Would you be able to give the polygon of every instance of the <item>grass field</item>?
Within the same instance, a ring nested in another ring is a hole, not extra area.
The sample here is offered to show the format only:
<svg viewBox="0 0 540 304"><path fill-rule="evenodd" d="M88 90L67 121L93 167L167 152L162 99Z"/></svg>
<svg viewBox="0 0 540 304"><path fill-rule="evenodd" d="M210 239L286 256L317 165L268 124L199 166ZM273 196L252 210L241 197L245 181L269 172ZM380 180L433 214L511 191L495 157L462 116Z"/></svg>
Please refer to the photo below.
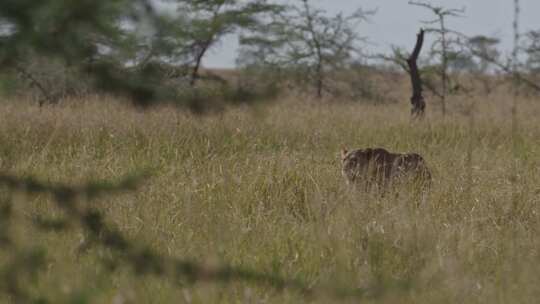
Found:
<svg viewBox="0 0 540 304"><path fill-rule="evenodd" d="M137 192L109 197L96 203L112 224L135 241L149 245L158 252L211 265L229 264L305 281L314 287L364 288L368 291L363 299L344 299L346 303L536 303L540 297L540 207L540 103L535 99L519 98L519 129L513 142L510 113L511 97L503 94L475 99L449 99L450 115L443 119L436 104L429 103L426 121L411 123L406 99L400 104L379 106L357 103L336 103L289 99L254 108L237 108L199 118L167 106L142 112L112 100L82 100L42 109L25 101L5 100L0 105L0 169L16 176L33 176L44 181L77 184L96 179L112 180L131 172L150 170L153 174ZM75 252L84 234L80 230L67 233L39 233L24 222L36 215L53 215L60 213L48 196L26 197L20 194L15 201L21 221L15 232L23 245L45 245L48 249L47 265L36 282L28 282L33 293L45 295L59 304L86 298L93 303L328 303L340 300L326 295L305 298L299 293L241 282L199 283L191 285L150 276L139 278L123 267L110 274L99 261L109 256L106 249L92 249L79 257ZM399 189L399 195L381 197L349 190L341 176L339 151L342 145L351 148L378 146L401 152L422 153L433 173L434 183L428 199L420 207L406 189ZM0 251L0 266L5 259L7 253Z"/></svg>

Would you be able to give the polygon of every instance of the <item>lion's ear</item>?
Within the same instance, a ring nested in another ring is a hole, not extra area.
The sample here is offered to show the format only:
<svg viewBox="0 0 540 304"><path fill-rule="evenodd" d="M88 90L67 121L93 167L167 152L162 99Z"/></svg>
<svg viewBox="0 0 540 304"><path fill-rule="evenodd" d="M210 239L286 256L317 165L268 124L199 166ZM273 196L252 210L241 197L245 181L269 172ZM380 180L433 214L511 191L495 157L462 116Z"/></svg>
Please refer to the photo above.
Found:
<svg viewBox="0 0 540 304"><path fill-rule="evenodd" d="M341 158L344 159L345 159L346 155L347 157L348 150L344 147L342 147L341 150Z"/></svg>

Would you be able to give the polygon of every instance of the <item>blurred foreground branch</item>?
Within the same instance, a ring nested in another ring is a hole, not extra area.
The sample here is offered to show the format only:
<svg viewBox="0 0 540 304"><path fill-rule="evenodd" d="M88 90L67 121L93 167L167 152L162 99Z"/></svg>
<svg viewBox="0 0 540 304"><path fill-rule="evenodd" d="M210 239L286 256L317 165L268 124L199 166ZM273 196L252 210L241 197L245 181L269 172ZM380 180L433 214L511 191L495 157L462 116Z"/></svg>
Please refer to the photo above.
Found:
<svg viewBox="0 0 540 304"><path fill-rule="evenodd" d="M0 173L0 187L6 187L9 193L19 192L28 195L51 194L56 205L63 211L64 217L59 220L38 219L32 222L39 230L68 231L76 227L82 228L88 237L87 247L100 246L111 251L117 257L106 267L112 271L120 266L128 266L137 275L153 275L189 285L199 281L216 282L242 281L258 285L264 285L280 290L285 289L296 292L304 296L327 296L338 299L351 297L356 298L372 297L380 294L382 287L376 286L373 290L344 288L328 286L312 286L305 282L259 271L227 265L217 266L210 266L178 258L158 254L152 248L129 240L118 230L107 224L102 214L96 209L87 204L80 204L81 199L91 200L107 195L135 190L146 178L148 174L132 175L113 183L95 182L80 186L46 183L30 178L21 178ZM33 299L29 295L30 286L21 283L20 277L33 276L45 265L46 248L26 250L16 245L17 241L9 234L10 226L15 219L10 196L8 200L0 201L0 250L5 249L10 257L9 267L0 270L0 291L8 295L17 302L41 301L46 303L45 299ZM384 286L406 291L409 287L407 282L396 282L395 286Z"/></svg>

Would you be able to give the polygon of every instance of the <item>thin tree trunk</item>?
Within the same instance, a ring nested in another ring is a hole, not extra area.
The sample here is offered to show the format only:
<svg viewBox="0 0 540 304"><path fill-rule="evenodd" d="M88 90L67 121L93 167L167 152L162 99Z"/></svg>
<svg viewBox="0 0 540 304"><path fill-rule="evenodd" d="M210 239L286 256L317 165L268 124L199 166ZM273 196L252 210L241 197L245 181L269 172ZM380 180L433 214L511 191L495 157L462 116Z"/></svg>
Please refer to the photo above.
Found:
<svg viewBox="0 0 540 304"><path fill-rule="evenodd" d="M208 49L209 43L205 43L199 53L197 54L196 59L195 66L193 67L190 79L190 85L191 87L195 86L196 83L199 78L199 72L202 62L202 60L205 54Z"/></svg>
<svg viewBox="0 0 540 304"><path fill-rule="evenodd" d="M519 20L520 16L520 0L514 0L514 14L513 29L514 39L512 57L512 63L510 67L511 71L513 88L513 96L511 110L511 123L512 155L513 153L511 181L512 189L512 214L516 215L519 210L519 204L520 200L518 188L520 183L519 176L519 149L518 145L520 141L518 113L519 99L519 87L521 83L519 76L519 67L518 62L520 38Z"/></svg>
<svg viewBox="0 0 540 304"><path fill-rule="evenodd" d="M441 70L442 88L441 97L442 115L445 116L446 114L446 98L448 83L448 73L447 75L448 63L447 45L446 36L446 30L445 26L444 17L440 17L441 35L441 40L442 48L441 57L442 55L441 61L442 65Z"/></svg>
<svg viewBox="0 0 540 304"><path fill-rule="evenodd" d="M412 108L411 111L411 115L415 118L419 118L423 117L425 110L426 105L422 93L422 82L417 64L417 60L421 51L423 45L424 39L424 31L425 30L421 29L418 35L415 47L411 55L407 60L409 68L412 86L413 93L411 99Z"/></svg>
<svg viewBox="0 0 540 304"><path fill-rule="evenodd" d="M324 85L323 59L323 55L321 50L322 48L321 44L314 29L313 21L313 17L311 13L310 7L307 0L303 0L306 14L307 27L312 37L311 37L314 47L317 58L317 63L316 67L315 72L316 83L315 84L317 92L317 98L322 99L322 93Z"/></svg>
<svg viewBox="0 0 540 304"><path fill-rule="evenodd" d="M322 59L319 59L319 63L317 64L316 73L317 81L316 85L317 89L317 96L319 99L322 98L323 82L322 65L320 61Z"/></svg>
<svg viewBox="0 0 540 304"><path fill-rule="evenodd" d="M211 27L212 32L210 34L206 39L202 41L201 48L195 59L196 59L195 66L193 67L190 79L190 86L193 87L196 83L199 78L199 72L202 62L202 60L208 50L214 41L214 37L220 37L215 27ZM214 9L212 19L212 25L218 17L222 7L225 5L225 2L223 1Z"/></svg>

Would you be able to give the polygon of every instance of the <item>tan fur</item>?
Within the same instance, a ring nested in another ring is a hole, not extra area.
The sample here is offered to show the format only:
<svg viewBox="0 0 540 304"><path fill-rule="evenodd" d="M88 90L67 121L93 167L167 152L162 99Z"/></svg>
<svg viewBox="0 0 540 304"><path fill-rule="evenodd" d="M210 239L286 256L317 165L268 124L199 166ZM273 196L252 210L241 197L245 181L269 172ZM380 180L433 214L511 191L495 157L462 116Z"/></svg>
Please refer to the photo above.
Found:
<svg viewBox="0 0 540 304"><path fill-rule="evenodd" d="M349 184L361 184L365 185L367 189L374 185L381 189L387 189L390 184L406 177L412 178L421 183L422 188L429 187L431 180L431 174L424 160L419 154L413 153L408 153L404 154L398 153L393 153L381 148L371 148L354 150L349 152L346 148L341 149L342 169L342 173Z"/></svg>

